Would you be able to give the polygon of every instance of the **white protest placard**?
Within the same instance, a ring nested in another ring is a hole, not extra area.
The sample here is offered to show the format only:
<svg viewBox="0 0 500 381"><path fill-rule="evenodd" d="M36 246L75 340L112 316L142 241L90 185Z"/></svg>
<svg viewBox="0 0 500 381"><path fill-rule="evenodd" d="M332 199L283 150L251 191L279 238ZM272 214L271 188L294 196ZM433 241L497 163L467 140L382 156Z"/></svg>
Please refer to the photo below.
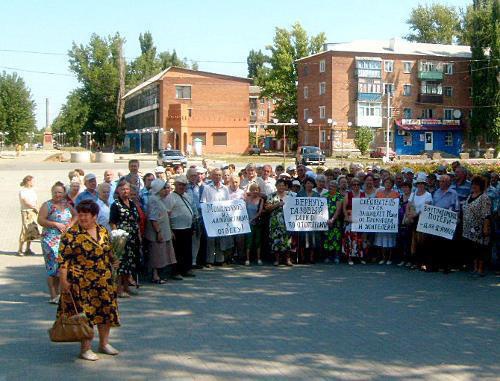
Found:
<svg viewBox="0 0 500 381"><path fill-rule="evenodd" d="M327 199L320 197L286 197L283 208L286 227L288 231L324 231L328 230L328 212Z"/></svg>
<svg viewBox="0 0 500 381"><path fill-rule="evenodd" d="M421 212L416 231L442 237L448 239L453 239L458 220L458 214L450 210L430 205L424 205L423 211Z"/></svg>
<svg viewBox="0 0 500 381"><path fill-rule="evenodd" d="M373 232L398 233L398 217L399 199L389 198L352 198L352 231L359 232Z"/></svg>
<svg viewBox="0 0 500 381"><path fill-rule="evenodd" d="M250 233L250 226L245 201L240 199L240 200L219 201L201 204L202 214L204 223L208 237L222 237L232 235Z"/></svg>

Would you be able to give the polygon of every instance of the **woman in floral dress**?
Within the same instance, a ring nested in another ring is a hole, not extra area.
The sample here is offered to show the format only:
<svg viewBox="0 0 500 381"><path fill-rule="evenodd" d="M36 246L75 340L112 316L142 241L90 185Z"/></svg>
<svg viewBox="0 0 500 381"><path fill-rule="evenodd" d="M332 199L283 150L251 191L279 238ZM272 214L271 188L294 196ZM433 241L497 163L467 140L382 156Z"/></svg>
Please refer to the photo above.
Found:
<svg viewBox="0 0 500 381"><path fill-rule="evenodd" d="M76 213L67 201L64 184L57 182L51 187L52 198L44 203L41 207L38 217L38 222L43 228L41 240L41 244L47 272L48 278L47 282L50 294L50 303L57 304L59 300L59 273L58 258L61 235L65 233L73 224L77 219Z"/></svg>
<svg viewBox="0 0 500 381"><path fill-rule="evenodd" d="M77 205L78 222L62 236L59 248L61 252L59 256L61 289L64 293L58 309L58 316L62 313L63 305L66 311L72 309L72 298L79 313L85 313L91 325L97 325L99 334L99 352L109 355L117 355L118 351L109 344L109 333L111 327L120 326L116 296L116 289L112 277L112 271L117 262L113 254L107 229L96 222L99 208L92 200L84 200ZM100 359L91 349L92 340L82 340L80 357L85 360L94 361Z"/></svg>
<svg viewBox="0 0 500 381"><path fill-rule="evenodd" d="M330 180L328 192L326 195L328 207L329 217L328 223L329 227L328 231L325 232L324 236L323 247L327 254L326 262L335 261L335 263L339 263L339 255L341 251L342 227L340 218L341 216L341 207L344 196L338 192L338 184L336 180Z"/></svg>
<svg viewBox="0 0 500 381"><path fill-rule="evenodd" d="M285 264L288 266L292 266L289 255L289 252L291 248L291 237L286 228L284 217L283 207L285 199L290 193L287 186L286 181L282 179L278 179L276 182L277 191L269 196L265 206L266 211L270 212L269 233L270 233L271 249L275 256L274 266L278 266L280 262L280 256L285 256Z"/></svg>
<svg viewBox="0 0 500 381"><path fill-rule="evenodd" d="M358 178L353 178L351 181L351 190L347 194L343 203L343 215L344 213L346 223L342 242L343 252L347 258L349 265L353 265L354 263L353 259L358 259L363 264L365 264L366 247L365 238L362 233L352 231L352 198L365 198L366 196L364 192L360 190L361 188L361 184Z"/></svg>
<svg viewBox="0 0 500 381"><path fill-rule="evenodd" d="M140 217L136 205L130 198L130 184L124 183L118 187L118 197L112 205L110 209L110 223L112 230L121 229L129 233L123 256L120 260L120 266L118 270L120 277L118 288L118 297L130 297L129 279L135 272L140 254L141 240L139 230L139 223Z"/></svg>

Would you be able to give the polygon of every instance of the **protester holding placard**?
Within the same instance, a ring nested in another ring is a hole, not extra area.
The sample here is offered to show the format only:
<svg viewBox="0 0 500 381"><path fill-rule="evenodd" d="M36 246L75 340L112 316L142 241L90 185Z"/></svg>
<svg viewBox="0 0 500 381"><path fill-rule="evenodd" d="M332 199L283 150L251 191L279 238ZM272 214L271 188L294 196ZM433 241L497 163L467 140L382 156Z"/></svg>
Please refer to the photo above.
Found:
<svg viewBox="0 0 500 381"><path fill-rule="evenodd" d="M364 233L352 231L352 202L353 198L366 198L365 192L361 191L361 183L358 178L353 178L351 181L351 191L347 192L346 197L343 202L343 212L346 223L342 242L343 252L347 259L350 266L354 264L354 259L359 259L362 264L366 263L364 259L366 252L366 245L364 239Z"/></svg>
<svg viewBox="0 0 500 381"><path fill-rule="evenodd" d="M427 181L427 177L424 173L419 173L415 181L416 185L416 189L412 194L409 201L413 204L415 213L413 217L418 221L419 216L423 210L424 205L432 205L433 203L432 195L426 190ZM420 262L429 264L433 262L431 251L427 250L426 243L427 235L416 230L412 236L412 251L420 258Z"/></svg>
<svg viewBox="0 0 500 381"><path fill-rule="evenodd" d="M415 215L414 206L410 199L413 194L412 191L412 183L405 181L399 186L402 193L401 198L400 196L398 219L399 223L397 240L401 253L401 260L398 266L404 266L411 267L413 261L411 248L412 238L415 227Z"/></svg>
<svg viewBox="0 0 500 381"><path fill-rule="evenodd" d="M392 253L393 249L396 245L397 233L393 233L377 232L375 236L374 245L380 249L382 257L379 264L383 264L392 265ZM399 192L393 189L394 185L394 179L390 176L384 179L384 189L377 192L376 198L388 198L399 199Z"/></svg>
<svg viewBox="0 0 500 381"><path fill-rule="evenodd" d="M325 261L327 263L333 260L337 265L339 262L339 258L341 250L342 234L342 203L344 196L338 190L338 184L336 180L331 180L329 183L328 192L325 196L327 200L329 216L328 224L329 228L324 234L323 246L327 257Z"/></svg>
<svg viewBox="0 0 500 381"><path fill-rule="evenodd" d="M308 262L314 265L315 261L315 255L314 251L320 247L320 236L317 232L311 231L313 232L299 232L298 239L299 239L298 244L299 256L300 262L304 263ZM313 178L307 177L303 183L303 190L298 192L297 197L322 197L313 189L316 188L316 182Z"/></svg>
<svg viewBox="0 0 500 381"><path fill-rule="evenodd" d="M269 234L271 242L271 250L275 257L274 266L279 266L281 257L284 257L286 266L292 266L289 254L291 247L291 237L286 227L283 210L284 201L286 197L291 196L291 192L288 191L287 182L283 179L278 179L276 182L277 191L269 197L265 205L266 211L270 213Z"/></svg>
<svg viewBox="0 0 500 381"><path fill-rule="evenodd" d="M468 245L468 252L472 253L474 266L473 273L483 277L485 276L484 268L484 264L489 258L489 250L488 250L491 232L491 199L485 194L486 183L485 179L479 176L475 176L471 182L471 193L463 204L463 237Z"/></svg>

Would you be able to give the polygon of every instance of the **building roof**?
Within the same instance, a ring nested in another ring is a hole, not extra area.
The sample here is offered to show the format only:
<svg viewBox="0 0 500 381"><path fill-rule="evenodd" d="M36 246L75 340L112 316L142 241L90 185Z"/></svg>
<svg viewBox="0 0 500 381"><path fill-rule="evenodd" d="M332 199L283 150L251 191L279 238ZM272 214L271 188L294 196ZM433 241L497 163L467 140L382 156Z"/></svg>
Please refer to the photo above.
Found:
<svg viewBox="0 0 500 381"><path fill-rule="evenodd" d="M161 80L169 71L175 71L190 72L203 75L217 76L225 78L230 80L243 81L251 84L253 79L242 77L232 76L228 75L196 70L189 69L173 66L171 66L133 88L126 93L123 97L123 99L128 97L136 93L145 88L149 85L156 82Z"/></svg>
<svg viewBox="0 0 500 381"><path fill-rule="evenodd" d="M411 42L397 38L392 38L388 40L355 40L350 42L330 43L324 44L323 51L320 53L299 59L298 61L330 51L335 52L347 52L364 53L383 54L416 55L442 57L471 58L471 51L469 46L420 43Z"/></svg>

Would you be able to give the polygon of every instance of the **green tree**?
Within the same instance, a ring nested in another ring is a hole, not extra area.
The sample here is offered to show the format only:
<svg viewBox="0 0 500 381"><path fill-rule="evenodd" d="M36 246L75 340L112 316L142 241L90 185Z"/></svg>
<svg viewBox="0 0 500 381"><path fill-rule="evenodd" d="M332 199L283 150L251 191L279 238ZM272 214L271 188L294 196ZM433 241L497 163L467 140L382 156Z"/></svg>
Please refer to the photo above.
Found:
<svg viewBox="0 0 500 381"><path fill-rule="evenodd" d="M127 71L127 87L132 88L155 75L162 70L161 61L157 55L157 50L154 44L152 35L149 31L142 34L142 32L139 36L141 55L131 62Z"/></svg>
<svg viewBox="0 0 500 381"><path fill-rule="evenodd" d="M93 34L88 45L73 43L72 48L69 52L70 68L76 75L78 80L81 84L81 101L87 105L89 112L84 128L89 131L95 132L95 140L101 144L105 143L107 134L113 139L121 139L124 133L118 128L119 124L117 117L118 96L120 89L120 77L119 73L120 55L120 48L124 41L117 32L114 36L104 37Z"/></svg>
<svg viewBox="0 0 500 381"><path fill-rule="evenodd" d="M500 61L500 36L499 3L495 0L474 0L472 7L468 8L465 20L464 37L470 41L472 56L471 68L473 91L473 109L471 123L470 138L474 140L479 137L488 135L498 141L500 137L500 100L498 80L498 65Z"/></svg>
<svg viewBox="0 0 500 381"><path fill-rule="evenodd" d="M36 130L35 115L34 116L35 105L30 92L22 78L17 75L17 73L9 74L3 72L0 76L0 131L9 133L5 139L5 144L21 144L28 141L28 134Z"/></svg>
<svg viewBox="0 0 500 381"><path fill-rule="evenodd" d="M325 34L321 33L315 36L308 37L307 33L301 25L297 21L290 30L283 28L276 28L273 44L266 47L269 52L269 62L270 68L268 74L263 82L258 84L263 88L262 95L263 96L276 100L276 107L274 111L276 118L283 122L287 122L292 118L297 120L297 86L298 76L295 61L300 58L319 52L326 40ZM293 142L297 142L297 130L291 129L286 133ZM283 129L279 128L276 131L277 136L280 137Z"/></svg>
<svg viewBox="0 0 500 381"><path fill-rule="evenodd" d="M178 56L175 49L171 53L168 51L161 52L159 55L161 70L165 69L172 66L184 68L190 68L187 58L181 59ZM198 69L198 64L195 62L193 62L193 69L196 70Z"/></svg>
<svg viewBox="0 0 500 381"><path fill-rule="evenodd" d="M52 127L53 132L57 133L66 132L66 141L73 146L78 146L89 116L89 107L83 100L82 90L76 89L71 92L68 96L66 102L62 107L60 112L53 122Z"/></svg>
<svg viewBox="0 0 500 381"><path fill-rule="evenodd" d="M269 73L269 68L265 66L269 61L269 58L260 50L257 51L252 49L249 53L247 58L248 74L248 78L252 78L255 84L259 86L259 83L264 83L265 79Z"/></svg>
<svg viewBox="0 0 500 381"><path fill-rule="evenodd" d="M451 44L459 39L461 35L461 26L459 13L455 7L439 4L431 5L420 5L412 9L410 17L407 21L410 27L411 32L407 35L403 37L409 41L424 43L445 44Z"/></svg>
<svg viewBox="0 0 500 381"><path fill-rule="evenodd" d="M356 128L354 142L356 147L358 148L362 155L366 154L373 140L374 136L373 129L369 127L363 126L361 127Z"/></svg>

